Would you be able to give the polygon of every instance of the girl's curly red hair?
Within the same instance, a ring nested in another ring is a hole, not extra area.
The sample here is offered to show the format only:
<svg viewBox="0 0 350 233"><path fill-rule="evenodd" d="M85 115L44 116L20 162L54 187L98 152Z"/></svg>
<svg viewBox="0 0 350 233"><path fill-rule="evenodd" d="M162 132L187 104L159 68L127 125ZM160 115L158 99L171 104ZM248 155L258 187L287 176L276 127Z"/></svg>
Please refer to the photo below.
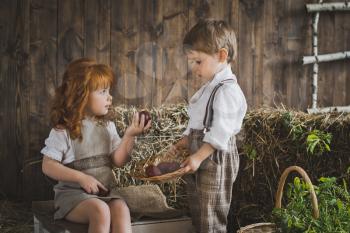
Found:
<svg viewBox="0 0 350 233"><path fill-rule="evenodd" d="M51 123L53 127L67 129L72 140L78 138L82 139L81 130L82 119L84 118L85 110L89 98L90 92L94 91L100 88L106 88L112 86L114 79L114 75L112 69L108 66L103 64L99 64L94 60L86 58L81 58L70 63L67 68L63 76L62 84L56 90L51 111Z"/></svg>

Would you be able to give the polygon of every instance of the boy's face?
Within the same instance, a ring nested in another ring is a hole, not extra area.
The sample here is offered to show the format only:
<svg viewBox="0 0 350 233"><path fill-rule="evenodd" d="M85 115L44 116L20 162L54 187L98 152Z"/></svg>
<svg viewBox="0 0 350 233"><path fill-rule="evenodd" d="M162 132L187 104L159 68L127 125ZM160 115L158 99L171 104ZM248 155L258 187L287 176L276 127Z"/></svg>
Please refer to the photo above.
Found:
<svg viewBox="0 0 350 233"><path fill-rule="evenodd" d="M223 64L219 62L219 56L218 54L210 55L203 52L192 50L191 50L187 53L188 63L189 61L189 66L193 75L204 83L212 79L217 72L219 71Z"/></svg>

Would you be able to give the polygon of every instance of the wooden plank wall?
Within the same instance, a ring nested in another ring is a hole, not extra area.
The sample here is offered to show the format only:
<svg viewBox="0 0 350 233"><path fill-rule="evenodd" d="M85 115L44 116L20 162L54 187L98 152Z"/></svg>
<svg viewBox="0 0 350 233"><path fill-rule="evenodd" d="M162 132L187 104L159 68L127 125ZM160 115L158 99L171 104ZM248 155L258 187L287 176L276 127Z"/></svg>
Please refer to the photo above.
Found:
<svg viewBox="0 0 350 233"><path fill-rule="evenodd" d="M238 39L238 60L232 64L234 72L238 75L239 82L246 96L250 108L283 104L289 107L304 110L311 104L311 66L301 66L301 56L311 54L311 17L306 14L305 3L314 1L294 0L152 0L2 0L0 4L0 66L0 120L1 138L0 161L0 196L33 199L46 199L52 197L50 181L41 175L40 162L41 156L39 152L50 129L48 117L50 102L56 88L60 83L65 66L75 58L87 56L112 66L116 74L117 79L113 89L114 103L147 107L183 101L187 101L200 85L191 79L181 47L183 37L199 18L213 17L227 20L236 31ZM350 70L349 61L338 61L320 65L319 96L319 106L350 105ZM336 52L350 49L350 13L322 13L320 18L319 39L320 53Z"/></svg>

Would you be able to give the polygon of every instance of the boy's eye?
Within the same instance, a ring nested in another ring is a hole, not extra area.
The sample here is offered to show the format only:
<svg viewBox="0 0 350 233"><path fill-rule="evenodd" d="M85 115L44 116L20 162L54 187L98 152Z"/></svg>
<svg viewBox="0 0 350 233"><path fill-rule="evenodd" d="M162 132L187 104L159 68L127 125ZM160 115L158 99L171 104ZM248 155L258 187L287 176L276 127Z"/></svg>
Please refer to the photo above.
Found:
<svg viewBox="0 0 350 233"><path fill-rule="evenodd" d="M201 64L201 61L199 60L191 60L193 61L189 61L190 66L199 65Z"/></svg>

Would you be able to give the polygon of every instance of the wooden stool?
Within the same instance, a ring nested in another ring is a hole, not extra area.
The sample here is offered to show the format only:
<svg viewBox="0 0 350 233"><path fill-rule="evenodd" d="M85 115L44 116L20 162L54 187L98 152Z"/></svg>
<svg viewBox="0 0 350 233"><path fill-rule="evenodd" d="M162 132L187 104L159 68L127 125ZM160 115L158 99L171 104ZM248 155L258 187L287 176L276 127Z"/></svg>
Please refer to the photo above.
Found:
<svg viewBox="0 0 350 233"><path fill-rule="evenodd" d="M32 203L32 209L34 217L34 233L86 233L88 230L88 226L84 224L73 223L65 220L58 220L54 221L53 217L54 211L54 206L53 201L37 201ZM190 218L186 216L181 217L169 219L146 219L138 221L132 223L132 232L135 233L191 233L192 231L192 223Z"/></svg>

